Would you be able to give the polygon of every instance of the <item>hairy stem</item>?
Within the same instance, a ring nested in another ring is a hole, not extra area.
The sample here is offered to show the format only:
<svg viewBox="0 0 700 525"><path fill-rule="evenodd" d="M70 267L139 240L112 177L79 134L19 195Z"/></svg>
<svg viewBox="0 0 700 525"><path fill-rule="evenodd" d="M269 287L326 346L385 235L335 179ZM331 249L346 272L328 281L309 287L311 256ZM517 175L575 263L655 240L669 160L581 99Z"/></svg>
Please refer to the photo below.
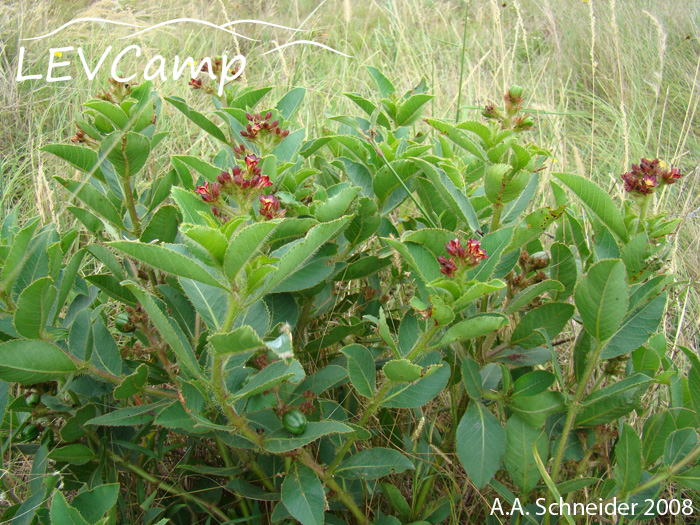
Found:
<svg viewBox="0 0 700 525"><path fill-rule="evenodd" d="M363 427L378 409L392 385L391 381L386 381L379 390L370 404L363 414L357 425ZM427 344L432 338L439 328L439 326L435 325L425 332L416 346L405 358L411 361L416 358L425 348ZM357 439L350 436L337 454L335 458L328 468L328 472L332 473L339 464Z"/></svg>
<svg viewBox="0 0 700 525"><path fill-rule="evenodd" d="M360 524L369 525L369 521L365 514L361 511L351 497L334 479L330 469L325 469L320 465L316 461L306 449L302 449L299 458L302 463L313 470L325 484L327 486L334 491L339 500L349 509Z"/></svg>

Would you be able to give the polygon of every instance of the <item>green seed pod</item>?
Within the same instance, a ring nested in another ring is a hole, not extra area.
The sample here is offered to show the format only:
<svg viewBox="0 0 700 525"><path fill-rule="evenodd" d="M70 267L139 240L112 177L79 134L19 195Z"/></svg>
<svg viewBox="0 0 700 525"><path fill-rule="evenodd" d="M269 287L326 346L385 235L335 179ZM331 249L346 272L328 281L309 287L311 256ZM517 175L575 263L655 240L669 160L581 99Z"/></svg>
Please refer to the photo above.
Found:
<svg viewBox="0 0 700 525"><path fill-rule="evenodd" d="M30 425L26 425L22 431L22 441L31 441L37 438L39 434L39 430L37 426L33 424L28 424Z"/></svg>
<svg viewBox="0 0 700 525"><path fill-rule="evenodd" d="M115 326L120 332L125 333L133 332L135 330L134 326L130 323L128 313L122 312L116 316L115 321Z"/></svg>
<svg viewBox="0 0 700 525"><path fill-rule="evenodd" d="M29 407L33 407L37 406L40 400L40 396L35 392L33 392L26 398L25 402Z"/></svg>
<svg viewBox="0 0 700 525"><path fill-rule="evenodd" d="M302 434L305 430L307 425L307 419L305 415L298 410L294 409L286 413L283 417L282 421L284 428L288 431L293 434L298 435Z"/></svg>
<svg viewBox="0 0 700 525"><path fill-rule="evenodd" d="M524 128L529 128L535 125L535 121L534 120L531 116L528 116L522 120L522 125Z"/></svg>
<svg viewBox="0 0 700 525"><path fill-rule="evenodd" d="M518 98L522 97L523 92L523 88L520 86L516 84L517 85L512 85L510 88L510 93L511 97L518 97Z"/></svg>

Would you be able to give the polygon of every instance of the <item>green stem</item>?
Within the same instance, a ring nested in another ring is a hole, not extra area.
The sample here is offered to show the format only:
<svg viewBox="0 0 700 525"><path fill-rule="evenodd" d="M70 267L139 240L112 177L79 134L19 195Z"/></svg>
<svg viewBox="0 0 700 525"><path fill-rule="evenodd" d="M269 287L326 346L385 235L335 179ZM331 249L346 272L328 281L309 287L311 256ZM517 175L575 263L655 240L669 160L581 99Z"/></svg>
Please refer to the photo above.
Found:
<svg viewBox="0 0 700 525"><path fill-rule="evenodd" d="M500 225L500 223L502 212L503 204L499 203L494 204L494 210L490 227L489 233L496 231Z"/></svg>
<svg viewBox="0 0 700 525"><path fill-rule="evenodd" d="M123 177L124 185L124 189L127 206L129 214L131 219L132 225L132 232L135 236L139 237L141 234L141 226L135 206L131 184L130 177Z"/></svg>
<svg viewBox="0 0 700 525"><path fill-rule="evenodd" d="M84 371L108 381L116 384L120 384L124 378L112 374L108 372L104 371L69 354L64 352L79 369L82 373ZM176 392L162 390L154 387L146 386L142 390L148 394L160 397L172 399L178 399L178 396Z"/></svg>
<svg viewBox="0 0 700 525"><path fill-rule="evenodd" d="M364 525L369 525L369 521L367 517L359 508L348 493L336 482L331 473L330 469L325 469L315 461L315 460L306 449L301 449L299 460L308 467L313 470L326 485L335 492L338 498L352 513L359 522Z"/></svg>
<svg viewBox="0 0 700 525"><path fill-rule="evenodd" d="M236 295L232 293L229 296L229 303L225 319L223 325L222 323L221 332L224 333L230 332L234 322L239 310L239 307Z"/></svg>
<svg viewBox="0 0 700 525"><path fill-rule="evenodd" d="M664 482L700 457L700 445L698 445L682 460L675 464L667 470L653 477L646 482L639 485L626 494L629 497L641 493L648 489L660 484Z"/></svg>
<svg viewBox="0 0 700 525"><path fill-rule="evenodd" d="M587 365L577 389L573 400L570 406L554 460L551 478L554 483L557 483L564 454L569 435L574 425L575 419L580 408L582 400L586 392L586 387L598 363L599 358L603 348L603 344L598 341L596 347Z"/></svg>
<svg viewBox="0 0 700 525"><path fill-rule="evenodd" d="M650 194L643 197L643 199L640 205L640 209L639 220L637 227L636 233L641 233L644 229L643 225L648 211L649 206L654 196Z"/></svg>
<svg viewBox="0 0 700 525"><path fill-rule="evenodd" d="M392 385L391 381L386 381L379 390L370 404L363 414L358 424L361 428L364 426L378 409ZM416 346L406 357L407 360L411 361L417 357L425 348L425 347L439 329L439 325L435 325L426 332L424 334ZM358 439L350 436L338 453L333 461L329 466L327 470L331 473L335 470L354 443Z"/></svg>

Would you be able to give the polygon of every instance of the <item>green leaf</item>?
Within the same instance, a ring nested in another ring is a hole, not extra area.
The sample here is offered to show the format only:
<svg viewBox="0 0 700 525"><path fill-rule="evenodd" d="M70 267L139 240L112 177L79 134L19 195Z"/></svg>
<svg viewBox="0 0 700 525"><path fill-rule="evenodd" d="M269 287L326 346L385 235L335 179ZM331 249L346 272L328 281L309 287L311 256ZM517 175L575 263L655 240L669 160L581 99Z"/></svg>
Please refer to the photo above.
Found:
<svg viewBox="0 0 700 525"><path fill-rule="evenodd" d="M472 399L457 428L456 435L457 441L456 445L458 457L471 481L479 489L485 487L497 471L506 453L507 447L507 440L506 433L498 420L480 403Z"/></svg>
<svg viewBox="0 0 700 525"><path fill-rule="evenodd" d="M511 410L532 427L540 428L551 414L561 411L565 405L564 398L561 392L546 391L536 395L524 397L514 397L508 405Z"/></svg>
<svg viewBox="0 0 700 525"><path fill-rule="evenodd" d="M666 441L669 436L676 430L676 425L670 412L662 411L651 415L644 424L642 436L642 452L646 464L652 465L663 455Z"/></svg>
<svg viewBox="0 0 700 525"><path fill-rule="evenodd" d="M50 512L51 522L55 525L91 525L81 516L80 512L68 504L64 494L57 490L53 494Z"/></svg>
<svg viewBox="0 0 700 525"><path fill-rule="evenodd" d="M469 199L452 181L444 171L438 169L431 163L424 159L418 158L410 158L423 172L431 182L433 186L447 204L450 210L457 215L462 222L468 225L471 230L475 231L479 229L479 219Z"/></svg>
<svg viewBox="0 0 700 525"><path fill-rule="evenodd" d="M86 107L94 110L105 117L114 124L115 128L120 129L124 129L127 125L129 121L129 117L123 109L117 104L104 100L99 99L95 100L91 100L83 104Z"/></svg>
<svg viewBox="0 0 700 525"><path fill-rule="evenodd" d="M314 214L315 218L321 222L329 222L338 218L344 213L358 194L361 189L356 186L351 186L343 189L338 193L317 205Z"/></svg>
<svg viewBox="0 0 700 525"><path fill-rule="evenodd" d="M48 277L44 277L35 281L30 285L24 289L19 298L13 321L18 334L28 339L41 339L45 334L45 330L48 316L57 294L57 290L53 285L52 279Z"/></svg>
<svg viewBox="0 0 700 525"><path fill-rule="evenodd" d="M343 231L348 224L351 217L347 216L330 222L319 224L311 228L304 239L296 243L284 253L279 262L277 272L275 272L267 283L265 287L266 292L273 289L305 264L322 245L329 241Z"/></svg>
<svg viewBox="0 0 700 525"><path fill-rule="evenodd" d="M655 333L665 313L667 298L668 293L664 292L634 309L624 318L619 328L606 345L601 354L601 359L611 359L635 350L646 343L650 336Z"/></svg>
<svg viewBox="0 0 700 525"><path fill-rule="evenodd" d="M343 460L338 466L334 474L346 479L355 479L374 480L392 474L398 474L410 469L414 469L413 463L405 456L397 450L380 447L374 447L359 452Z"/></svg>
<svg viewBox="0 0 700 525"><path fill-rule="evenodd" d="M672 479L678 482L681 487L686 489L690 491L694 491L697 493L700 489L700 465L696 466L686 470L679 474L675 475Z"/></svg>
<svg viewBox="0 0 700 525"><path fill-rule="evenodd" d="M629 238L622 215L610 196L596 183L592 181L576 175L565 173L553 173L552 175L561 181L573 191L592 213L608 227L608 229L618 236L622 241L627 242Z"/></svg>
<svg viewBox="0 0 700 525"><path fill-rule="evenodd" d="M99 369L116 376L121 375L122 366L122 362L119 350L114 339L102 320L99 316L93 325L93 331L94 349L90 359L91 363Z"/></svg>
<svg viewBox="0 0 700 525"><path fill-rule="evenodd" d="M412 383L406 383L398 384L390 388L380 406L395 408L413 408L422 406L426 404L436 397L446 386L451 374L450 367L445 363L440 364L431 365L425 373L423 377Z"/></svg>
<svg viewBox="0 0 700 525"><path fill-rule="evenodd" d="M229 279L233 282L240 271L253 257L262 247L270 235L277 225L275 222L259 222L245 227L241 230L233 237L228 245L224 259L224 272Z"/></svg>
<svg viewBox="0 0 700 525"><path fill-rule="evenodd" d="M298 361L292 360L291 364L287 364L284 360L278 360L270 364L254 375L250 381L242 388L233 394L233 399L243 399L265 392L274 386L304 373Z"/></svg>
<svg viewBox="0 0 700 525"><path fill-rule="evenodd" d="M110 181L110 175L116 175L115 180L133 177L144 167L150 154L151 147L150 138L135 132L129 132L125 134L115 131L104 138L100 145L99 152L100 158L104 158L101 168L110 186L114 190ZM119 194L121 190L117 190L114 194Z"/></svg>
<svg viewBox="0 0 700 525"><path fill-rule="evenodd" d="M224 143L228 143L226 136L221 129L203 114L189 107L187 103L182 99L178 97L165 97L165 100L174 106L196 125L215 138Z"/></svg>
<svg viewBox="0 0 700 525"><path fill-rule="evenodd" d="M567 246L561 243L555 243L550 246L550 260L549 273L551 279L559 282L564 286L564 290L553 295L553 299L559 302L563 302L574 292L575 286L578 280L578 270L575 257Z"/></svg>
<svg viewBox="0 0 700 525"><path fill-rule="evenodd" d="M119 483L112 483L99 485L89 490L84 490L78 493L72 500L71 505L78 510L81 514L88 522L93 524L102 518L116 505L120 487Z"/></svg>
<svg viewBox="0 0 700 525"><path fill-rule="evenodd" d="M383 368L383 373L390 381L397 382L412 382L420 378L423 370L421 366L412 363L406 359L396 359L387 362Z"/></svg>
<svg viewBox="0 0 700 525"><path fill-rule="evenodd" d="M19 383L23 385L27 385L56 380L66 375L77 371L77 367L66 354L53 344L39 340L17 339L0 344L0 380Z"/></svg>
<svg viewBox="0 0 700 525"><path fill-rule="evenodd" d="M478 363L469 357L465 356L462 359L461 369L462 375L462 381L469 396L475 400L481 398L483 381L480 372L480 367Z"/></svg>
<svg viewBox="0 0 700 525"><path fill-rule="evenodd" d="M176 155L171 158L171 162L177 167L178 164L185 165L195 170L207 180L211 182L216 182L218 176L222 173L222 169L207 162L197 157L186 155ZM207 209L210 209L207 204ZM201 203L201 199L198 199Z"/></svg>
<svg viewBox="0 0 700 525"><path fill-rule="evenodd" d="M380 72L377 68L369 66L365 66L367 70L372 77L379 91L382 98L387 97L395 92L396 90L392 83Z"/></svg>
<svg viewBox="0 0 700 525"><path fill-rule="evenodd" d="M94 452L86 446L81 444L71 444L59 448L55 448L49 453L48 457L55 461L68 463L78 465L82 465L96 458Z"/></svg>
<svg viewBox="0 0 700 525"><path fill-rule="evenodd" d="M228 289L222 276L221 282L212 274L213 270L209 270L196 260L165 246L129 241L113 241L108 244L114 248L142 262L167 273L199 281L223 289Z"/></svg>
<svg viewBox="0 0 700 525"><path fill-rule="evenodd" d="M600 390L595 391L583 400L580 410L576 418L576 426L589 426L607 423L628 413L637 407L642 393L646 390L645 386L653 380L643 373L636 373Z"/></svg>
<svg viewBox="0 0 700 525"><path fill-rule="evenodd" d="M557 281L550 279L529 286L521 291L513 297L508 306L504 311L505 314L511 314L519 310L527 305L534 299L548 292L552 291L563 292L565 288L563 284Z"/></svg>
<svg viewBox="0 0 700 525"><path fill-rule="evenodd" d="M152 296L144 291L135 282L128 282L124 285L129 288L138 299L142 306L149 316L151 320L177 357L177 361L181 368L193 377L201 377L201 372L196 357L192 348L184 335L177 326L174 320L166 316L156 303Z"/></svg>
<svg viewBox="0 0 700 525"><path fill-rule="evenodd" d="M121 214L114 206L110 200L93 186L88 183L72 179L64 179L60 177L54 177L57 182L63 186L98 216L106 220L121 229L125 228Z"/></svg>
<svg viewBox="0 0 700 525"><path fill-rule="evenodd" d="M15 280L32 254L29 250L30 243L39 224L38 217L29 221L19 232L15 234L10 250L5 259L2 268L0 268L1 275L0 284L0 291L6 291L10 290Z"/></svg>
<svg viewBox="0 0 700 525"><path fill-rule="evenodd" d="M539 394L547 390L555 381L555 375L549 371L541 370L534 370L519 377L513 384L513 397L526 397Z"/></svg>
<svg viewBox="0 0 700 525"><path fill-rule="evenodd" d="M546 458L548 453L548 439L542 430L531 427L515 414L508 419L505 427L507 444L504 462L506 468L512 479L525 494L534 489L541 478L533 453L533 447L536 447L539 457Z"/></svg>
<svg viewBox="0 0 700 525"><path fill-rule="evenodd" d="M60 144L48 144L40 148L40 151L45 151L53 154L65 160L74 167L85 172L90 172L94 168L98 161L98 154L93 150L83 146ZM101 173L98 167L93 174L98 178L101 178Z"/></svg>
<svg viewBox="0 0 700 525"><path fill-rule="evenodd" d="M600 342L606 341L614 335L620 326L627 312L628 302L628 293L626 279L626 270L624 264L619 259L607 259L598 262L592 266L576 288L574 295L576 306L581 316L586 331Z"/></svg>
<svg viewBox="0 0 700 525"><path fill-rule="evenodd" d="M114 399L127 399L141 391L147 382L148 376L148 368L146 364L140 364L134 373L126 377L114 391Z"/></svg>
<svg viewBox="0 0 700 525"><path fill-rule="evenodd" d="M440 342L440 346L445 346L457 341L462 341L479 337L489 334L498 330L508 324L508 318L502 314L494 313L487 313L483 314L478 314L455 324L445 333Z"/></svg>
<svg viewBox="0 0 700 525"><path fill-rule="evenodd" d="M225 356L266 347L265 344L250 326L244 325L226 334L217 334L210 337L209 341L215 353L220 356Z"/></svg>
<svg viewBox="0 0 700 525"><path fill-rule="evenodd" d="M140 241L144 243L150 243L154 241L169 243L174 242L178 232L179 218L178 210L175 206L169 205L163 205L154 214L140 237Z"/></svg>
<svg viewBox="0 0 700 525"><path fill-rule="evenodd" d="M487 198L493 204L504 204L513 201L520 195L527 185L529 181L529 173L522 171L512 174L513 170L512 166L505 164L495 164L487 167L484 179L484 191Z"/></svg>
<svg viewBox="0 0 700 525"><path fill-rule="evenodd" d="M309 467L296 463L294 467L285 477L281 490L281 498L282 502L291 515L303 525L322 525L324 521L324 513L326 505L325 492L317 475Z"/></svg>
<svg viewBox="0 0 700 525"><path fill-rule="evenodd" d="M281 117L286 120L290 119L298 109L302 102L306 92L306 88L298 87L292 89L282 97L276 106L276 108L279 112Z"/></svg>
<svg viewBox="0 0 700 525"><path fill-rule="evenodd" d="M522 317L520 322L512 332L510 344L513 346L519 346L526 349L532 348L541 344L545 343L544 337L534 330L545 330L551 339L561 332L574 314L575 310L573 305L566 303L547 303L528 312Z"/></svg>
<svg viewBox="0 0 700 525"><path fill-rule="evenodd" d="M264 448L271 453L279 454L291 451L306 445L328 434L340 433L344 434L356 431L349 426L339 422L330 420L315 422L310 421L307 425L306 429L302 435L294 435L283 429L279 429L267 434L264 443Z"/></svg>
<svg viewBox="0 0 700 525"><path fill-rule="evenodd" d="M229 304L230 296L219 287L215 287L193 280L180 277L179 281L186 296L189 301L195 308L208 328L212 331L218 331L225 320L226 312Z"/></svg>
<svg viewBox="0 0 700 525"><path fill-rule="evenodd" d="M103 426L125 426L132 427L153 421L158 413L167 406L174 402L171 400L165 400L160 402L117 409L101 416L91 419L85 423L86 425Z"/></svg>
<svg viewBox="0 0 700 525"><path fill-rule="evenodd" d="M408 126L414 123L421 116L424 107L433 97L433 95L421 94L414 94L409 99L402 103L396 115L395 123L399 126Z"/></svg>
<svg viewBox="0 0 700 525"><path fill-rule="evenodd" d="M435 119L428 118L424 120L435 129L449 138L450 140L481 160L487 160L487 155L483 147L469 137L459 129L452 125Z"/></svg>
<svg viewBox="0 0 700 525"><path fill-rule="evenodd" d="M348 371L350 380L357 391L364 397L373 398L376 384L376 376L375 361L370 351L364 346L357 344L352 344L341 349L341 352L348 358Z"/></svg>
<svg viewBox="0 0 700 525"><path fill-rule="evenodd" d="M639 483L641 478L642 464L642 446L641 441L634 428L625 423L622 426L619 439L615 449L615 456L617 460L617 464L615 470L615 477L620 491L623 495L636 487Z"/></svg>
<svg viewBox="0 0 700 525"><path fill-rule="evenodd" d="M683 460L698 444L698 436L697 431L693 428L684 428L673 432L666 441L663 460L665 465L670 467Z"/></svg>

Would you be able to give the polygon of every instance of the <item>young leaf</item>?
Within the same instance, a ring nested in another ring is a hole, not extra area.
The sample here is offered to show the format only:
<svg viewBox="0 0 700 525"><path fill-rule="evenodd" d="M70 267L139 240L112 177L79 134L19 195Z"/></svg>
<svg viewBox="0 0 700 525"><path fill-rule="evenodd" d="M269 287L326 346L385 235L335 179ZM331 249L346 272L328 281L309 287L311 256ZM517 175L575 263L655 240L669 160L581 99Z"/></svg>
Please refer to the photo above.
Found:
<svg viewBox="0 0 700 525"><path fill-rule="evenodd" d="M472 399L457 428L457 454L470 479L478 489L485 487L497 471L506 453L507 447L507 440L506 433L501 424L482 404Z"/></svg>
<svg viewBox="0 0 700 525"><path fill-rule="evenodd" d="M387 97L392 94L397 90L393 85L377 68L369 66L365 66L367 70L372 77L376 85L380 92L380 95L382 98Z"/></svg>
<svg viewBox="0 0 700 525"><path fill-rule="evenodd" d="M479 314L457 323L450 328L441 339L440 345L445 346L457 341L462 341L483 336L496 331L508 324L508 318L502 314L494 313L486 313L484 314Z"/></svg>
<svg viewBox="0 0 700 525"><path fill-rule="evenodd" d="M420 378L423 370L421 366L412 363L406 359L396 359L387 362L383 368L384 375L391 381L396 382L412 382Z"/></svg>
<svg viewBox="0 0 700 525"><path fill-rule="evenodd" d="M284 479L281 491L281 501L292 516L303 525L322 525L324 521L324 514L326 503L324 490L318 477L310 468L297 463Z"/></svg>

